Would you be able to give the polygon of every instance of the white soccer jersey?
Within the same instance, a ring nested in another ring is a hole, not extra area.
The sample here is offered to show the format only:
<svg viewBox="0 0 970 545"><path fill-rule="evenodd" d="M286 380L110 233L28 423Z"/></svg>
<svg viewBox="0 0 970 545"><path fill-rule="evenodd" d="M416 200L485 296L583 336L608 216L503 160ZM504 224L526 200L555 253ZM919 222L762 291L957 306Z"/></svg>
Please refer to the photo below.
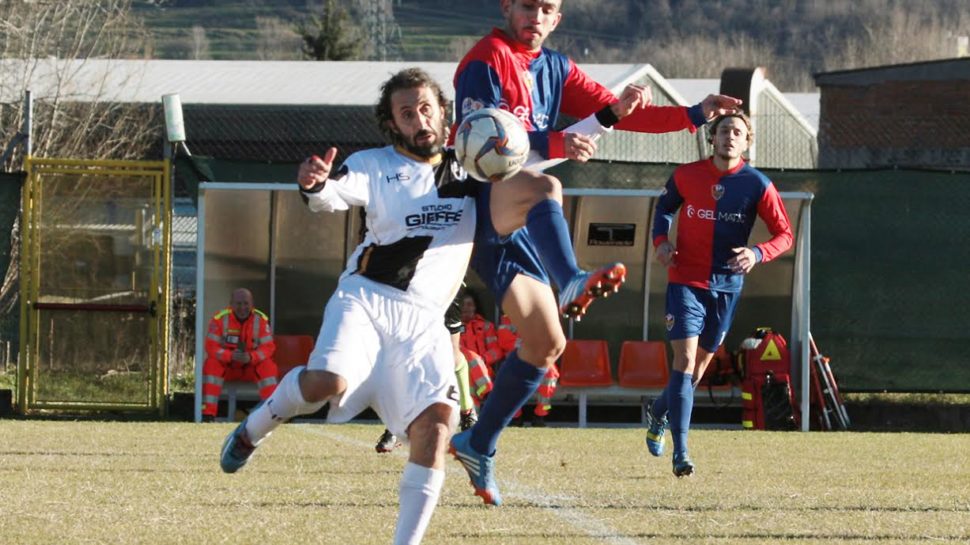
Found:
<svg viewBox="0 0 970 545"><path fill-rule="evenodd" d="M393 146L357 152L348 157L340 169L330 177L321 190L313 193L303 192L312 211L346 211L351 206L362 206L366 214L366 237L350 257L342 278L357 274L401 291L407 298L422 306L440 309L442 314L455 295L465 274L471 252L475 229L474 181L468 178L451 151L447 150L436 165L398 152Z"/></svg>

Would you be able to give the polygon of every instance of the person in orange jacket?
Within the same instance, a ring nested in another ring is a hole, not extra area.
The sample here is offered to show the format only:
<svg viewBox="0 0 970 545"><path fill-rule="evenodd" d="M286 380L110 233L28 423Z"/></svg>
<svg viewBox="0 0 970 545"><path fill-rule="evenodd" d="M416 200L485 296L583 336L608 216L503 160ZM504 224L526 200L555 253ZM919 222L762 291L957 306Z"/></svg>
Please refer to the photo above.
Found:
<svg viewBox="0 0 970 545"><path fill-rule="evenodd" d="M460 340L461 347L480 355L490 370L494 372L494 365L502 360L505 354L499 346L498 341L497 331L493 323L484 318L481 312L481 307L477 294L467 288L462 300L461 311L461 317L465 330L461 335Z"/></svg>
<svg viewBox="0 0 970 545"><path fill-rule="evenodd" d="M532 427L545 427L545 418L551 409L551 400L556 390L560 374L557 365L551 365L547 370L536 393L536 403L532 423ZM498 346L505 355L518 347L519 338L515 327L508 316L503 314L500 320L497 330ZM510 425L517 426L522 426L521 408L515 415Z"/></svg>
<svg viewBox="0 0 970 545"><path fill-rule="evenodd" d="M203 368L203 421L213 421L217 415L218 401L225 381L248 381L256 383L260 399L266 399L276 390L278 369L272 357L275 351L275 346L269 320L265 314L254 308L252 292L244 288L233 290L228 308L220 310L211 320L205 338L206 359Z"/></svg>
<svg viewBox="0 0 970 545"><path fill-rule="evenodd" d="M461 319L464 329L460 337L460 347L468 362L469 372L469 379L476 402L480 404L491 391L492 387L492 378L497 370L496 365L500 364L506 354L499 346L497 332L494 324L483 317L480 312L481 307L477 294L473 291L466 288L461 301Z"/></svg>

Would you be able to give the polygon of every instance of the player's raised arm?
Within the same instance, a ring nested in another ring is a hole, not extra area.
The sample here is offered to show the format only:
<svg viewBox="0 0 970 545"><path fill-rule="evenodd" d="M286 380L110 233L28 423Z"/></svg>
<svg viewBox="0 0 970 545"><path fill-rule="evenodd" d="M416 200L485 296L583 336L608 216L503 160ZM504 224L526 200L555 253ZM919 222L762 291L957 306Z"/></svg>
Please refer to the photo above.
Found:
<svg viewBox="0 0 970 545"><path fill-rule="evenodd" d="M710 94L700 104L706 120L710 121L719 116L738 114L742 112L741 106L743 101L732 96Z"/></svg>
<svg viewBox="0 0 970 545"><path fill-rule="evenodd" d="M330 173L337 154L337 150L334 146L327 150L322 158L316 155L309 157L300 165L297 178L297 181L303 191L314 192L322 190Z"/></svg>
<svg viewBox="0 0 970 545"><path fill-rule="evenodd" d="M642 109L652 104L652 91L650 87L636 84L629 84L624 89L617 101L610 105L611 112L618 119L622 119L637 109Z"/></svg>

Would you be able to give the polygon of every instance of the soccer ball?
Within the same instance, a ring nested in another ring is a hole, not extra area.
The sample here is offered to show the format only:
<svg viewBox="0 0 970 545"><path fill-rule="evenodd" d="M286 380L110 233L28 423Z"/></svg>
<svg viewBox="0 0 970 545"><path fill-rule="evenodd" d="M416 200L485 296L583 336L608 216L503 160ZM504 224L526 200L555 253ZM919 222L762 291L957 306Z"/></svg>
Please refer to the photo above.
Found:
<svg viewBox="0 0 970 545"><path fill-rule="evenodd" d="M458 160L469 174L480 181L495 182L504 180L514 175L521 169L529 154L530 146L527 132L519 119L507 111L493 108L485 108L470 113L463 119L456 132L455 147Z"/></svg>

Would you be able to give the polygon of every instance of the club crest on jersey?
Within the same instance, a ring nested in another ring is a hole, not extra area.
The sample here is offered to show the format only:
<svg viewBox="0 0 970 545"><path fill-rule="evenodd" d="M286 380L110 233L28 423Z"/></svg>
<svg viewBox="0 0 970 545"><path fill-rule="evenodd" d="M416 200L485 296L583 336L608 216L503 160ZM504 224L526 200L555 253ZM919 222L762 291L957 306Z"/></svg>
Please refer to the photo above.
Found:
<svg viewBox="0 0 970 545"><path fill-rule="evenodd" d="M711 187L711 192L712 196L716 201L721 199L720 198L724 195L725 189L721 184L716 184Z"/></svg>
<svg viewBox="0 0 970 545"><path fill-rule="evenodd" d="M532 74L528 70L524 70L522 74L522 79L527 89L531 92L534 87L534 80Z"/></svg>
<svg viewBox="0 0 970 545"><path fill-rule="evenodd" d="M669 332L670 331L672 330L675 324L675 319L673 315L669 313L665 315L665 322L666 328Z"/></svg>

